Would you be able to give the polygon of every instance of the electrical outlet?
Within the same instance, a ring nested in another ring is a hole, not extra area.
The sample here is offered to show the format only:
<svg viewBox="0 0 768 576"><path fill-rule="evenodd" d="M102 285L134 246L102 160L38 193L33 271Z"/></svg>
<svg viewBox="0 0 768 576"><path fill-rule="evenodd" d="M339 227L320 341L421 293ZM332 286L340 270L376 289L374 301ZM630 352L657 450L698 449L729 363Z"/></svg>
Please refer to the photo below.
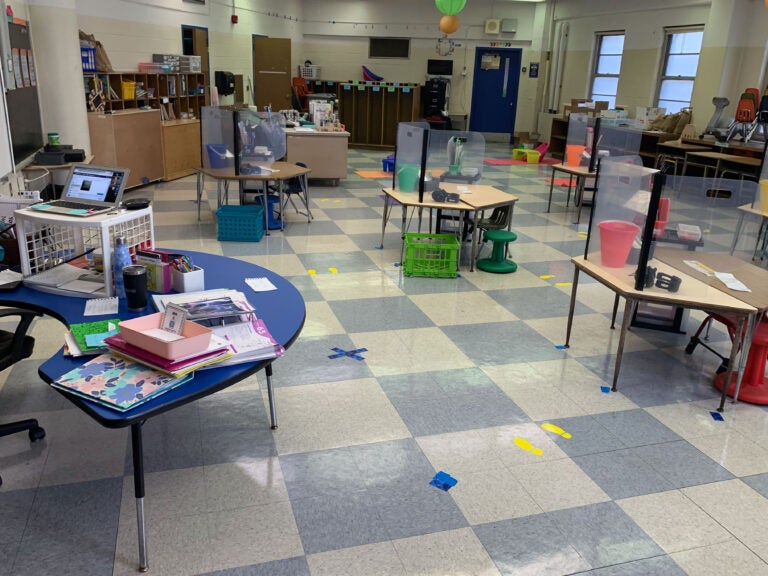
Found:
<svg viewBox="0 0 768 576"><path fill-rule="evenodd" d="M41 201L40 192L36 190L32 191L27 191L23 190L18 193L20 197L28 199L35 201Z"/></svg>

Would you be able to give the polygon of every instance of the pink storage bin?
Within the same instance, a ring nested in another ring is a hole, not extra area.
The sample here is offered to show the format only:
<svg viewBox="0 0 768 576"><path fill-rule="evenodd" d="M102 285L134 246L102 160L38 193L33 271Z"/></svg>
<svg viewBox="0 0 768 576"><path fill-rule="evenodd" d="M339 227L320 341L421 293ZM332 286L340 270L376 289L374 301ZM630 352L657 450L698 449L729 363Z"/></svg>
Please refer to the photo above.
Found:
<svg viewBox="0 0 768 576"><path fill-rule="evenodd" d="M205 351L209 346L212 330L191 321L185 321L182 333L183 339L167 342L154 337L146 332L148 330L161 328L163 313L159 312L130 320L121 321L119 325L119 332L128 343L170 360L187 357Z"/></svg>

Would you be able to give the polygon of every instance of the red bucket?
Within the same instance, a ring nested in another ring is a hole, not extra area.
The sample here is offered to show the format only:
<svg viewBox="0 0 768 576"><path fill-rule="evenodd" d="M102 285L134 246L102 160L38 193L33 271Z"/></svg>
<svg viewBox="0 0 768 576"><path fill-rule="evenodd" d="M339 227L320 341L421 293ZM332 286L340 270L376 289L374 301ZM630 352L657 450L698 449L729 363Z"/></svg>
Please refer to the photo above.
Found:
<svg viewBox="0 0 768 576"><path fill-rule="evenodd" d="M631 222L619 220L607 220L599 223L601 250L601 260L603 266L615 268L623 268L625 265L633 244L635 238L640 231L640 227Z"/></svg>

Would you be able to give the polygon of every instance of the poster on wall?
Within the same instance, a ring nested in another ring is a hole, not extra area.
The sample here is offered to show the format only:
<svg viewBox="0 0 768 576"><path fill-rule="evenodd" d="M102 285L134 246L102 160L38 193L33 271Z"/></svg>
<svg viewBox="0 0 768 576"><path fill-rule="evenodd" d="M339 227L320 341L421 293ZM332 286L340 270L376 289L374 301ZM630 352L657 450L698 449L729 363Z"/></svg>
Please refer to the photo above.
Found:
<svg viewBox="0 0 768 576"><path fill-rule="evenodd" d="M500 54L486 53L481 55L481 69L486 70L496 70L500 69Z"/></svg>
<svg viewBox="0 0 768 576"><path fill-rule="evenodd" d="M36 86L36 72L32 50L27 50L27 58L28 62L29 78L31 86Z"/></svg>
<svg viewBox="0 0 768 576"><path fill-rule="evenodd" d="M19 88L24 86L22 77L22 73L20 61L20 52L18 48L12 48L12 60L16 87Z"/></svg>
<svg viewBox="0 0 768 576"><path fill-rule="evenodd" d="M27 54L28 50L24 49L20 49L20 58L22 73L23 87L31 87L30 80L28 62Z"/></svg>

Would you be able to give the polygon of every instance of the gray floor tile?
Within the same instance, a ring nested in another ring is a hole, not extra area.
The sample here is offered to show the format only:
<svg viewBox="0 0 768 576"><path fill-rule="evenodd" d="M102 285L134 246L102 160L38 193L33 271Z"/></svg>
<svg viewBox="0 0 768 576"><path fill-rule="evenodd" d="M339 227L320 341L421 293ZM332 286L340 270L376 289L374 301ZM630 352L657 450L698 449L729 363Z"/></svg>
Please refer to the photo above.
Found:
<svg viewBox="0 0 768 576"><path fill-rule="evenodd" d="M436 472L413 438L388 442L383 442L352 447L350 450L365 482L366 487L373 490L390 490L397 491L400 487L421 485L425 478L428 483Z"/></svg>
<svg viewBox="0 0 768 576"><path fill-rule="evenodd" d="M400 286L404 293L408 295L433 294L462 292L469 291L478 291L477 287L465 278L470 273L465 270L458 273L456 278L440 278L420 277L414 276L408 277L402 276Z"/></svg>
<svg viewBox="0 0 768 576"><path fill-rule="evenodd" d="M324 301L324 299L312 278L309 274L301 276L287 276L286 279L290 281L299 291L306 302L313 302Z"/></svg>
<svg viewBox="0 0 768 576"><path fill-rule="evenodd" d="M334 221L356 219L370 219L374 222L381 222L381 215L373 209L367 207L349 208L338 208L323 206L324 212Z"/></svg>
<svg viewBox="0 0 768 576"><path fill-rule="evenodd" d="M388 535L383 529L378 507L367 490L346 495L342 498L328 498L324 497L292 499L292 507L304 549L307 554L311 554L333 550L388 540Z"/></svg>
<svg viewBox="0 0 768 576"><path fill-rule="evenodd" d="M345 333L328 337L299 338L292 346L290 350L291 358L290 367L285 369L285 374L281 373L280 377L275 376L274 383L275 387L290 386L347 380L370 377L372 373L364 361L359 361L346 357L331 359L327 357L334 354L333 347L349 351L357 348Z"/></svg>
<svg viewBox="0 0 768 576"><path fill-rule="evenodd" d="M27 359L19 362L10 367L5 383L0 390L0 422L12 421L14 414L49 411L68 408L72 405L66 398L41 380L38 374L38 368L43 361L34 359Z"/></svg>
<svg viewBox="0 0 768 576"><path fill-rule="evenodd" d="M523 518L481 525L472 528L503 576L559 576L576 573L591 568L590 564L571 545L555 523L545 513Z"/></svg>
<svg viewBox="0 0 768 576"><path fill-rule="evenodd" d="M464 396L471 393L493 393L499 390L495 383L481 370L477 368L467 368L469 369L450 370L388 376L383 376L378 378L380 386L392 401L408 402L418 398L431 399L437 399L445 396L456 395Z"/></svg>
<svg viewBox="0 0 768 576"><path fill-rule="evenodd" d="M680 488L697 485L717 482L734 478L732 474L713 460L686 441L681 440L674 442L637 447L634 452L673 484L675 488Z"/></svg>
<svg viewBox="0 0 768 576"><path fill-rule="evenodd" d="M352 333L398 329L399 330L430 327L435 325L408 296L396 296L383 298L370 298L332 301L329 304L335 315L346 331Z"/></svg>
<svg viewBox="0 0 768 576"><path fill-rule="evenodd" d="M549 518L565 536L567 541L593 568L597 568L662 555L664 551L613 502L607 502L582 507L552 512L547 514Z"/></svg>
<svg viewBox="0 0 768 576"><path fill-rule="evenodd" d="M3 520L0 523L0 549L14 542L20 541L32 511L32 506L35 496L35 490L7 490L0 492L0 516ZM3 471L0 467L0 473Z"/></svg>
<svg viewBox="0 0 768 576"><path fill-rule="evenodd" d="M585 473L613 499L625 498L670 490L676 487L675 485L642 459L637 453L637 449L633 448L574 457L573 461L580 466Z"/></svg>
<svg viewBox="0 0 768 576"><path fill-rule="evenodd" d="M595 420L618 437L626 447L640 446L680 440L679 436L644 410L639 409L625 411L604 413L595 415Z"/></svg>
<svg viewBox="0 0 768 576"><path fill-rule="evenodd" d="M742 478L741 480L768 499L768 472L763 474L759 474Z"/></svg>
<svg viewBox="0 0 768 576"><path fill-rule="evenodd" d="M515 321L510 322L441 327L442 331L472 360L478 365L490 365L523 362L531 362L560 359L566 356L566 351L556 349L552 343L522 322Z"/></svg>
<svg viewBox="0 0 768 576"><path fill-rule="evenodd" d="M560 448L570 457L614 451L623 448L624 444L621 439L601 424L592 416L580 416L576 417L551 420L550 421L572 435L569 440L557 435L550 436Z"/></svg>
<svg viewBox="0 0 768 576"><path fill-rule="evenodd" d="M332 235L343 234L338 225L333 221L321 220L314 220L307 225L306 221L295 221L301 216L296 216L294 212L289 212L287 218L294 218L290 222L286 222L286 226L282 234L287 237L302 236ZM309 208L315 208L311 204ZM293 210L290 206L288 210Z"/></svg>
<svg viewBox="0 0 768 576"><path fill-rule="evenodd" d="M368 480L358 465L357 458L360 452L351 448L342 448L332 450L279 456L284 481L291 499L320 498L334 499L365 490L368 485Z"/></svg>
<svg viewBox="0 0 768 576"><path fill-rule="evenodd" d="M512 290L490 290L485 292L500 304L522 319L542 318L567 316L569 308L570 296L554 286L550 286L543 288L519 288ZM594 313L589 307L577 302L574 311L574 315Z"/></svg>

